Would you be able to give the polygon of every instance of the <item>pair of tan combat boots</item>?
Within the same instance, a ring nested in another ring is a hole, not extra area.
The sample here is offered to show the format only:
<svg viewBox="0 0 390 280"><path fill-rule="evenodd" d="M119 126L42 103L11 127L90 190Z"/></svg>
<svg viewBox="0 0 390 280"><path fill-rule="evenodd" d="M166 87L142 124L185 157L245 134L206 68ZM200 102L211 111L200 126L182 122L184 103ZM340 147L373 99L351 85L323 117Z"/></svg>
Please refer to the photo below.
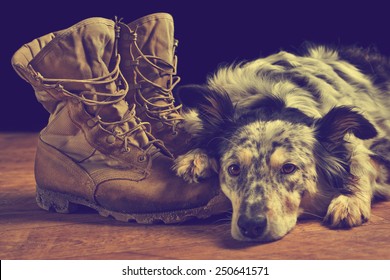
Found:
<svg viewBox="0 0 390 280"><path fill-rule="evenodd" d="M129 24L102 18L90 18L76 24L67 29L51 33L36 39L20 48L12 57L12 64L17 73L33 87L38 100L50 114L48 125L41 131L37 148L35 164L35 174L37 185L37 203L43 209L66 213L77 211L77 205L84 205L95 209L103 216L111 216L120 221L134 220L140 223L152 223L160 221L167 223L181 222L193 217L204 218L226 211L230 208L230 204L220 191L216 179L197 184L187 184L172 172L173 158L185 151L188 138L183 128L180 104L176 104L171 91L180 79L176 75L176 65L174 27L171 15L162 13L145 16Z"/></svg>

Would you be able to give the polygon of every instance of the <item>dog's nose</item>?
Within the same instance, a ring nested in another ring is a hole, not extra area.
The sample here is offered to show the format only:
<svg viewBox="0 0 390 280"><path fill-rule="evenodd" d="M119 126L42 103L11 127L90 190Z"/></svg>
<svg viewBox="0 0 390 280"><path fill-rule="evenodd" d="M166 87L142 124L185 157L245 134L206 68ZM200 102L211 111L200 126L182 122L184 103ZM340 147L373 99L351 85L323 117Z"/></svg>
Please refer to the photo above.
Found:
<svg viewBox="0 0 390 280"><path fill-rule="evenodd" d="M259 237L263 234L265 229L267 225L267 218L263 215L250 218L245 215L240 215L237 224L243 236L254 239Z"/></svg>

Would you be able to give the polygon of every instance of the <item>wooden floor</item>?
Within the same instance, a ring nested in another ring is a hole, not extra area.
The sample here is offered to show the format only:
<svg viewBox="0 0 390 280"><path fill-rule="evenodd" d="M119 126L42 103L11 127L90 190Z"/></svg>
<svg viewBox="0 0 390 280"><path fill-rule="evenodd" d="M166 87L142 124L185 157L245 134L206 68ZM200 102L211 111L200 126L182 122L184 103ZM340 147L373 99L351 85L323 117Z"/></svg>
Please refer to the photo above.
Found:
<svg viewBox="0 0 390 280"><path fill-rule="evenodd" d="M317 220L300 222L293 231L280 241L266 244L250 244L234 241L230 236L230 226L226 216L215 217L209 220L188 222L178 225L141 225L133 223L123 223L97 215L94 211L88 210L75 214L59 214L42 211L35 203L35 187L33 171L33 163L37 134L2 134L0 136L0 259L176 259L386 259L390 259L390 202L379 202L374 205L371 220L363 226L349 230L331 230L324 226Z"/></svg>

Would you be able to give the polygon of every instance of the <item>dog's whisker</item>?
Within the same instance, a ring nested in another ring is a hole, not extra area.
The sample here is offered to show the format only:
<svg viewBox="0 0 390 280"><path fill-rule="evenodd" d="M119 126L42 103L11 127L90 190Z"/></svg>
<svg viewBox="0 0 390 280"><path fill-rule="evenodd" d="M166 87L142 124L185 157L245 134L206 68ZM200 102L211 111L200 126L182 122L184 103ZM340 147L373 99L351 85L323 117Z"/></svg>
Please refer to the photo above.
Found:
<svg viewBox="0 0 390 280"><path fill-rule="evenodd" d="M228 211L230 212L224 213L226 214L213 222L215 223L226 222L230 222L232 218L232 212Z"/></svg>
<svg viewBox="0 0 390 280"><path fill-rule="evenodd" d="M318 192L317 191L316 196L325 198L330 199L335 195L323 193L322 192Z"/></svg>
<svg viewBox="0 0 390 280"><path fill-rule="evenodd" d="M231 219L227 219L227 218L225 219L219 219L213 222L213 224L217 225L221 225L221 223L225 224L226 223L230 223L231 221Z"/></svg>
<svg viewBox="0 0 390 280"><path fill-rule="evenodd" d="M303 211L302 214L304 214L312 216L318 218L323 219L324 217L317 214L311 213L312 212Z"/></svg>

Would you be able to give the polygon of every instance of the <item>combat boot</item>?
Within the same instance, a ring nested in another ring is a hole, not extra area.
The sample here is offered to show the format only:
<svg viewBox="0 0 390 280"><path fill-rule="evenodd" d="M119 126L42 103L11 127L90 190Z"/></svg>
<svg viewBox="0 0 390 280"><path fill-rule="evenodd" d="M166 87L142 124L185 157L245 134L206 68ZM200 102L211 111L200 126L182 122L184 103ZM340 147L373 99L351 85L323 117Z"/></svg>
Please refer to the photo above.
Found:
<svg viewBox="0 0 390 280"><path fill-rule="evenodd" d="M151 123L153 135L162 140L170 152L176 156L185 152L188 148L188 144L190 137L183 128L183 121L181 105L176 104L172 92L174 88L181 79L177 76L177 57L174 52L179 42L174 37L174 25L172 15L165 13L158 13L143 17L134 21L129 24L120 23L119 52L122 57L121 66L124 76L130 85L129 94L125 97L128 102L137 104L137 115L144 120Z"/></svg>
<svg viewBox="0 0 390 280"><path fill-rule="evenodd" d="M129 86L120 69L121 58L117 51L119 30L117 22L102 18L91 18L80 22L67 29L45 35L21 47L12 57L12 64L17 73L33 87L38 100L50 114L48 125L40 132L35 161L35 175L37 186L37 203L43 209L66 213L76 211L78 205L84 205L94 209L104 216L111 216L118 220L124 221L135 220L141 223L150 223L161 221L168 223L181 222L192 217L204 218L225 211L229 207L221 196L216 181L205 184L187 184L171 172L172 160L171 155L161 140L156 139L150 132L150 124L137 117L135 104L130 105L124 100Z"/></svg>

